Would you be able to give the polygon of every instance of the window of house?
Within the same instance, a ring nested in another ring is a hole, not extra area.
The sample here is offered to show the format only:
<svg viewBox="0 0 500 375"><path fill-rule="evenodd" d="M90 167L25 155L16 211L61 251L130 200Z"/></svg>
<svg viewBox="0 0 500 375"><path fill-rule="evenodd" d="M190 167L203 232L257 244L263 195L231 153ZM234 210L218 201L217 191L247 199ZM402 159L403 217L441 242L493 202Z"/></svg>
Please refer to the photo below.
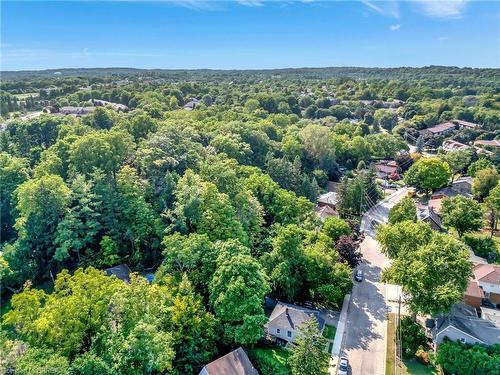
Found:
<svg viewBox="0 0 500 375"><path fill-rule="evenodd" d="M279 334L280 334L280 329L276 329L276 333Z"/></svg>
<svg viewBox="0 0 500 375"><path fill-rule="evenodd" d="M466 344L467 342L466 338L464 337L462 337L461 336L460 341L462 344Z"/></svg>
<svg viewBox="0 0 500 375"><path fill-rule="evenodd" d="M292 336L292 332L291 331L287 331L287 336L291 338Z"/></svg>

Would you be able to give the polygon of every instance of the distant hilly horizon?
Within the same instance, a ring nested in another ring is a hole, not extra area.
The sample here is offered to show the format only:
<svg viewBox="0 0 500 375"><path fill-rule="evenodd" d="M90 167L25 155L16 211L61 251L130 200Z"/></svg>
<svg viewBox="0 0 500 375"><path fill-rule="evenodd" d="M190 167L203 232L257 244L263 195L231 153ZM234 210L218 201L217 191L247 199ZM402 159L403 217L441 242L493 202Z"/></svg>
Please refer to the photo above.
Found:
<svg viewBox="0 0 500 375"><path fill-rule="evenodd" d="M390 78L393 74L398 75L405 73L449 73L491 71L500 71L500 68L495 67L487 68L461 67L453 66L431 65L430 66L414 67L364 67L348 66L281 68L257 69L212 69L208 68L192 69L177 69L120 67L67 68L60 68L33 70L0 70L2 80L6 80L36 78L46 78L58 75L65 77L76 76L126 76L133 75L152 74L159 77L172 78L178 78L177 75L189 73L201 75L218 75L259 74L270 75L282 74L294 76L299 75L303 75L307 78L317 78L338 77L369 76L375 78L384 78L379 76L387 76L386 78Z"/></svg>

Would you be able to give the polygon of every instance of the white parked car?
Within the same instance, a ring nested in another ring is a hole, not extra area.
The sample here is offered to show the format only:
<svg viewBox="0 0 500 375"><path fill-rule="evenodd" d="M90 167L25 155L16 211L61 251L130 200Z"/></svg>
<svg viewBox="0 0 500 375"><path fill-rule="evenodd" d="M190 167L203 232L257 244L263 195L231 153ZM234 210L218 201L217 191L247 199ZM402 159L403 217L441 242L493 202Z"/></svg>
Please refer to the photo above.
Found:
<svg viewBox="0 0 500 375"><path fill-rule="evenodd" d="M340 359L339 366L337 374L340 375L348 375L348 371L349 365L348 359L345 357L341 357Z"/></svg>

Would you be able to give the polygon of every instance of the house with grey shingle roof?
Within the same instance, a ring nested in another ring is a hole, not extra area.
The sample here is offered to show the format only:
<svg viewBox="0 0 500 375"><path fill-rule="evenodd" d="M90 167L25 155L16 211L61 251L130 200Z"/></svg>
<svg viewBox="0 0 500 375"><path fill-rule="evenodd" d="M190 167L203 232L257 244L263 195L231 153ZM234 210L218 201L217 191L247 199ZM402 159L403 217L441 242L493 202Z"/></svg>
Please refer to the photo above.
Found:
<svg viewBox="0 0 500 375"><path fill-rule="evenodd" d="M253 366L245 351L240 347L235 350L223 356L204 366L198 375L259 375L258 371Z"/></svg>
<svg viewBox="0 0 500 375"><path fill-rule="evenodd" d="M436 319L436 324L433 331L433 343L437 346L443 341L445 337L453 341L459 341L465 344L473 344L492 345L500 343L500 329L492 322L478 317L475 309L465 304L460 303L455 305L447 316L441 316Z"/></svg>
<svg viewBox="0 0 500 375"><path fill-rule="evenodd" d="M319 315L318 311L301 307L295 305L278 302L271 314L268 321L264 326L267 335L275 339L282 340L286 342L294 342L297 336L300 326L312 318L315 318L318 323L319 332L322 332L324 328L325 322Z"/></svg>

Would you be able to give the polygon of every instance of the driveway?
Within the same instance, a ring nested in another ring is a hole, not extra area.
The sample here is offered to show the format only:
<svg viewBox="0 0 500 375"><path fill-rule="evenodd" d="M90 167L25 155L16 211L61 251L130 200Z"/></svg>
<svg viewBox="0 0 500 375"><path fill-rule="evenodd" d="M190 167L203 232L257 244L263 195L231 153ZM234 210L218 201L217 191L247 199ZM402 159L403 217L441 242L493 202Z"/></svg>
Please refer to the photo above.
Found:
<svg viewBox="0 0 500 375"><path fill-rule="evenodd" d="M352 295L348 310L346 329L341 354L348 357L353 375L384 375L385 369L387 321L386 285L380 282L381 271L389 265L389 259L382 254L379 244L374 238L376 224L387 222L388 213L390 209L406 195L408 189L404 188L395 192L379 203L364 215L361 227L366 235L365 239L361 244L361 251L363 255L363 263L358 266L364 273L364 280L353 287Z"/></svg>

